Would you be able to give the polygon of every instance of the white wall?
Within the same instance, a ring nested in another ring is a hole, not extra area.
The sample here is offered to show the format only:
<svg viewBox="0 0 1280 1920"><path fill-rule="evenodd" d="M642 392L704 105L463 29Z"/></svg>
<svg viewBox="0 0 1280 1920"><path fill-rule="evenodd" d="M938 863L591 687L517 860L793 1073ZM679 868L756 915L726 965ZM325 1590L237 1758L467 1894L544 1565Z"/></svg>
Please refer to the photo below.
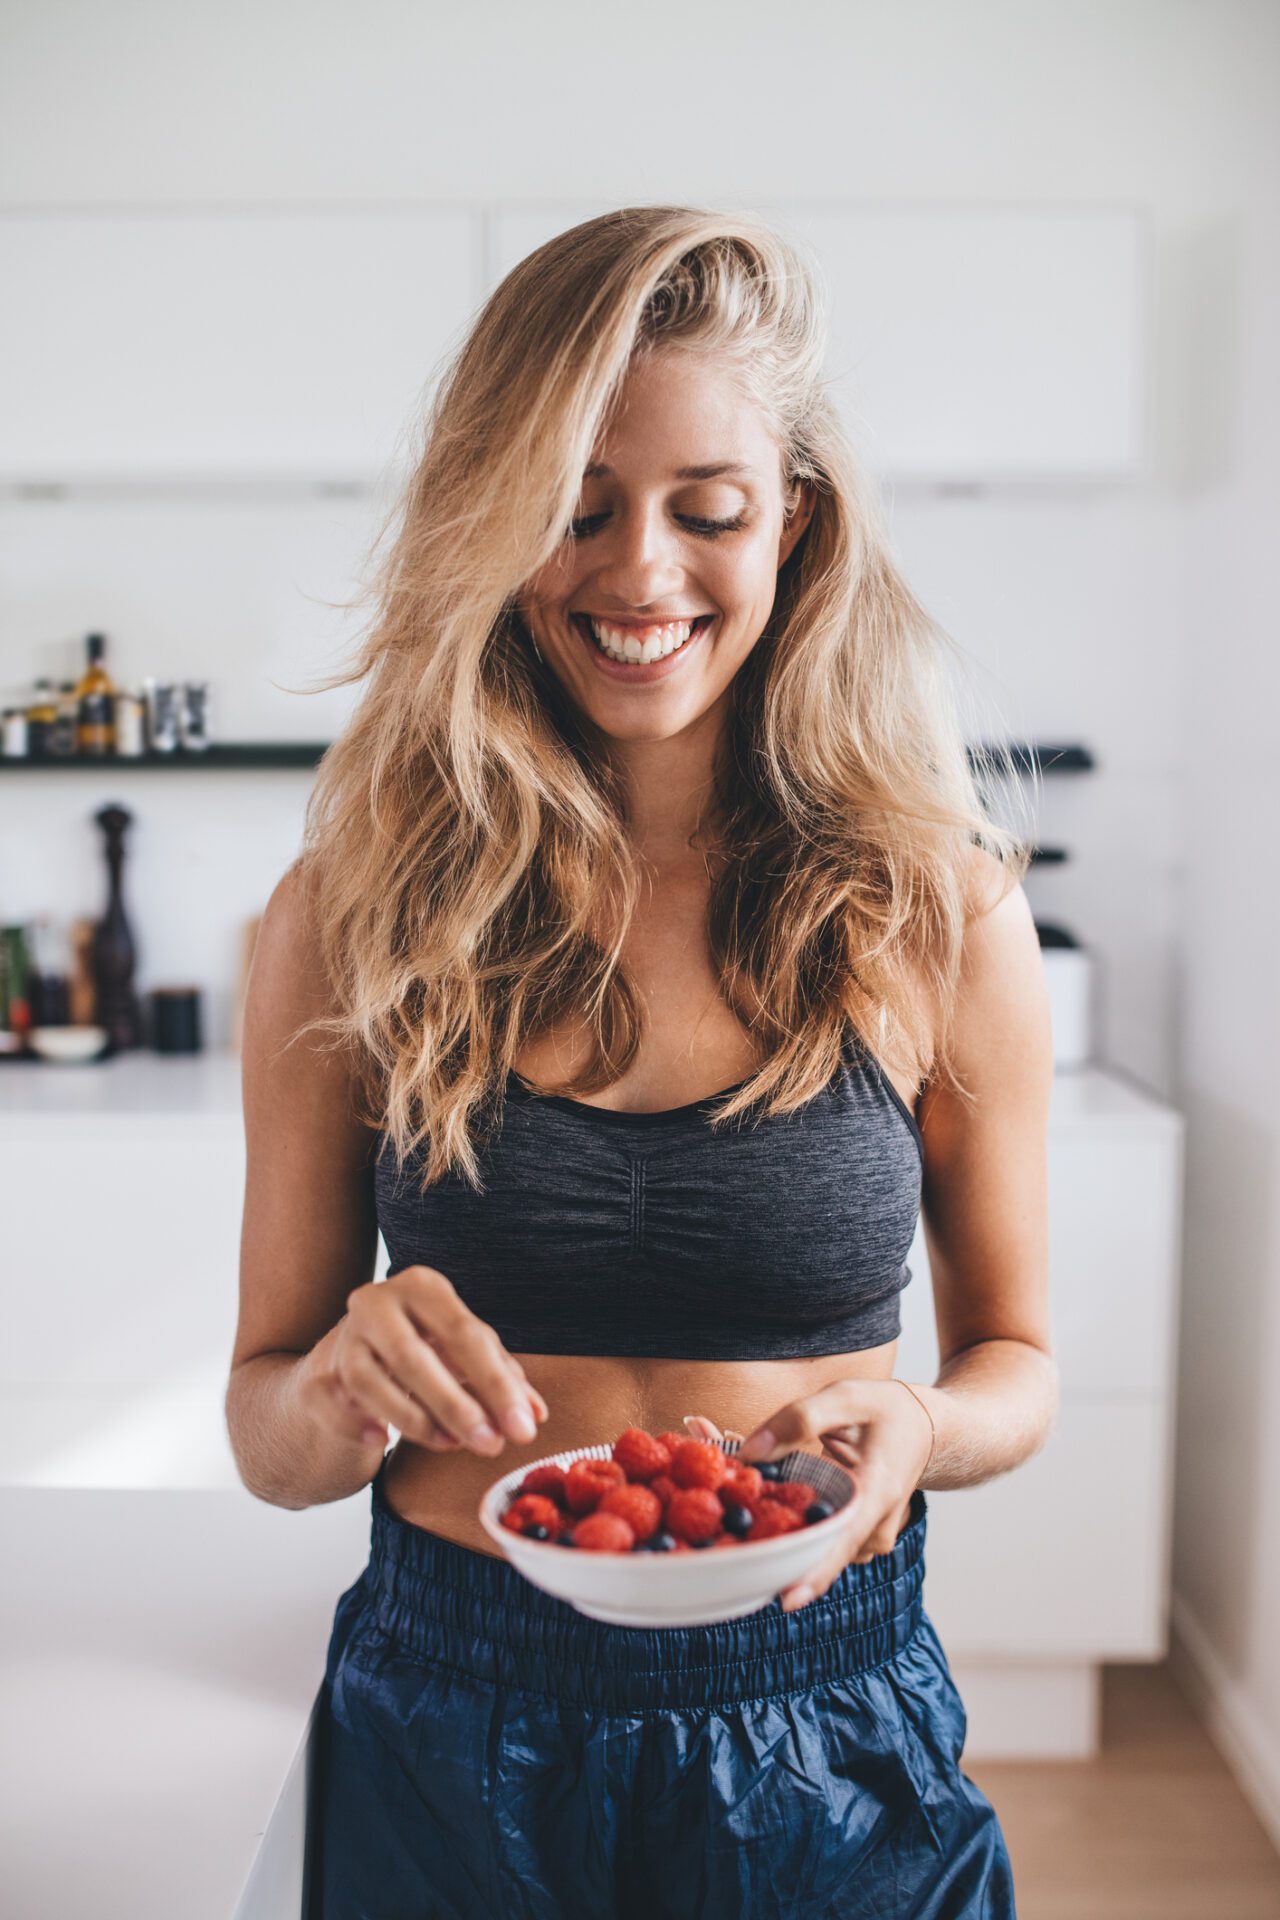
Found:
<svg viewBox="0 0 1280 1920"><path fill-rule="evenodd" d="M365 204L578 196L761 204L796 196L1143 205L1154 235L1149 479L1129 489L944 498L898 492L892 522L907 572L1015 724L1044 738L1084 737L1100 756L1096 777L1047 784L1041 838L1071 845L1075 864L1028 881L1039 917L1065 920L1101 954L1103 1057L1184 1104L1191 1119L1177 1572L1185 1622L1216 1671L1231 1723L1280 1794L1280 1750L1260 1730L1280 1727L1280 1655L1265 1626L1280 1616L1280 1264L1274 1208L1278 1068L1270 822L1277 680L1272 562L1277 518L1277 65L1280 13L1250 0L967 4L648 4L642 13L577 4L475 8L263 4L97 6L35 0L10 12L0 78L0 191L7 206ZM341 629L305 596L343 594L344 568L368 529L368 506L298 502L257 508L29 503L0 510L0 682L56 667L84 630L105 629L125 678L179 664L219 681L226 729L307 736L345 709L275 694L268 673L324 666ZM134 881L144 952L183 969L201 941L213 981L235 917L262 898L295 835L305 777L280 774L266 785L150 785ZM0 916L95 899L85 842L89 786L3 785ZM183 949L160 912L182 848L205 847ZM1257 1702L1249 1732L1232 1702Z"/></svg>

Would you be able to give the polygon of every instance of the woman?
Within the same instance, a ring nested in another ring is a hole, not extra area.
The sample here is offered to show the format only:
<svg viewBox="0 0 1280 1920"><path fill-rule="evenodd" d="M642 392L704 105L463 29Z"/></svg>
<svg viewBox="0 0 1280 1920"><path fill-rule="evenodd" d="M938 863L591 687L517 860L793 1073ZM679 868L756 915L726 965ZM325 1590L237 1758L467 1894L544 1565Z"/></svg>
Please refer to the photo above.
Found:
<svg viewBox="0 0 1280 1920"><path fill-rule="evenodd" d="M926 1489L972 1485L1015 1466L1044 1442L1057 1402L1047 1308L1044 1156L1051 1063L1047 1004L1019 842L986 818L937 669L945 642L895 570L869 489L823 390L821 300L804 257L754 220L667 207L621 210L565 232L524 260L492 294L439 388L354 678L370 677L358 711L319 769L303 855L272 894L253 965L243 1044L248 1161L240 1319L226 1408L241 1475L259 1497L296 1508L373 1488L371 1560L338 1603L321 1700L312 1827L311 1911L328 1916L955 1916L1012 1915L1010 1863L993 1809L960 1769L965 1713L921 1598ZM475 1517L481 1493L517 1460L681 1421L748 1434L747 1457L828 1451L858 1483L845 1532L812 1578L746 1619L688 1631L609 1628L533 1588L496 1552ZM943 1363L932 1385L893 1379L899 1295L923 1197ZM387 1279L371 1282L379 1227L392 1257Z"/></svg>

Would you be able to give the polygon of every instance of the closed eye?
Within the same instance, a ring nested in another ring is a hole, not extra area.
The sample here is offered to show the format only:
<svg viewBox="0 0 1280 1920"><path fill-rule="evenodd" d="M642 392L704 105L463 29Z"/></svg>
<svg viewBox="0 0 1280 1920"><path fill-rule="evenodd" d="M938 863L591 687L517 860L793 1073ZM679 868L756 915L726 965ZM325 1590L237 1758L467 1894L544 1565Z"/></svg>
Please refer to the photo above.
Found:
<svg viewBox="0 0 1280 1920"><path fill-rule="evenodd" d="M698 537L713 538L740 530L745 525L746 513L740 513L731 519L719 521L688 516L677 516L686 527ZM577 540L590 538L609 517L606 513L571 521L568 537Z"/></svg>

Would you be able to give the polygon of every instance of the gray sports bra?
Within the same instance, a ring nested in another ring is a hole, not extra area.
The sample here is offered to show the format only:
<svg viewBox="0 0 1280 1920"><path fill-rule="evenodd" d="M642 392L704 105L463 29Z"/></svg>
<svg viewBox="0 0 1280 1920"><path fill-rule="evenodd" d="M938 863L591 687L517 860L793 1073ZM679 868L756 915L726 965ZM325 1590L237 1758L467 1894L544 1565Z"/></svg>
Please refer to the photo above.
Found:
<svg viewBox="0 0 1280 1920"><path fill-rule="evenodd" d="M375 1173L377 1216L394 1272L415 1263L443 1271L471 1310L490 1324L510 1352L737 1360L818 1356L880 1345L900 1334L899 1295L911 1277L906 1259L919 1215L923 1165L919 1128L900 1096L850 1027L838 1072L821 1092L790 1115L765 1119L750 1113L713 1135L706 1114L746 1081L686 1107L643 1113L614 1111L555 1095L539 1095L513 1072L507 1080L501 1128L480 1150L485 1193L451 1173L422 1195L420 1161L412 1155L400 1173L384 1135Z"/></svg>

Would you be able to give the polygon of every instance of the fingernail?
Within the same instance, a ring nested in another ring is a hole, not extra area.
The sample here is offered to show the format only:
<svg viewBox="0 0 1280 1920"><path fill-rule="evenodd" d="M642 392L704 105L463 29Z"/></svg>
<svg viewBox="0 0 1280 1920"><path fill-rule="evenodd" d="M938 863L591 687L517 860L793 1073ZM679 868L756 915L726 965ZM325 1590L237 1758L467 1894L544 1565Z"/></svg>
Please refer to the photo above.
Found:
<svg viewBox="0 0 1280 1920"><path fill-rule="evenodd" d="M536 1426L529 1412L522 1406L513 1406L506 1411L505 1422L507 1433L515 1440L525 1442L532 1440L536 1433Z"/></svg>
<svg viewBox="0 0 1280 1920"><path fill-rule="evenodd" d="M782 1602L784 1610L792 1610L808 1603L814 1596L813 1589L809 1587L799 1587L791 1592Z"/></svg>
<svg viewBox="0 0 1280 1920"><path fill-rule="evenodd" d="M766 1428L750 1436L739 1450L739 1458L752 1458L768 1454L774 1449L777 1443L775 1435L771 1429Z"/></svg>
<svg viewBox="0 0 1280 1920"><path fill-rule="evenodd" d="M470 1430L467 1437L470 1444L474 1446L487 1446L500 1441L500 1437L493 1427L486 1421L481 1421Z"/></svg>
<svg viewBox="0 0 1280 1920"><path fill-rule="evenodd" d="M384 1442L386 1437L382 1429L376 1426L366 1426L362 1432L362 1442L369 1444L375 1441Z"/></svg>

